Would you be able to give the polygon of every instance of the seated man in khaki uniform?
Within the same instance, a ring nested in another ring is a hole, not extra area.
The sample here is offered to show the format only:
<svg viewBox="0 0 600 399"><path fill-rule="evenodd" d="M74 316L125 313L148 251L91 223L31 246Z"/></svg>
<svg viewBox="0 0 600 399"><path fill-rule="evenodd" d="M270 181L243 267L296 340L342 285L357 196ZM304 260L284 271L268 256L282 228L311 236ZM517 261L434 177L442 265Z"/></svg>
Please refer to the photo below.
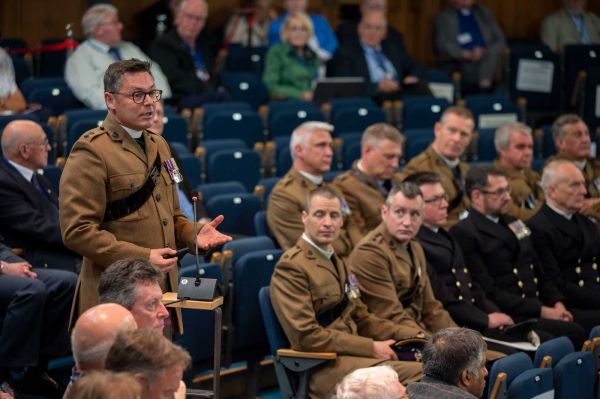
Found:
<svg viewBox="0 0 600 399"><path fill-rule="evenodd" d="M293 161L293 165L285 176L276 184L271 193L267 210L267 222L270 230L282 249L287 249L293 246L301 235L303 230L303 225L300 216L302 212L307 194L319 186L326 187L332 187L331 183L324 181L323 174L330 170L333 156L331 132L333 131L333 125L321 122L304 122L293 131L290 142L290 152ZM333 244L337 255L345 259L350 254L354 243L360 239L360 233L352 223L344 223L338 238ZM345 200L342 199L342 212L346 222L350 215L350 211Z"/></svg>
<svg viewBox="0 0 600 399"><path fill-rule="evenodd" d="M378 123L368 127L363 134L361 142L361 158L352 165L352 169L338 176L333 182L339 187L347 201L351 212L351 222L355 224L363 235L375 228L381 221L380 210L392 186L401 182L400 176L397 172L399 159L401 155L404 138L397 129L387 123Z"/></svg>
<svg viewBox="0 0 600 399"><path fill-rule="evenodd" d="M465 177L468 171L468 164L461 159L471 140L474 127L474 119L471 111L463 107L451 106L444 111L439 122L435 123L434 130L435 138L432 144L424 151L409 161L403 171L404 177L416 172L425 171L437 172L441 177L444 190L449 195L448 222L444 227L448 229L458 221L459 215L470 205L464 191Z"/></svg>
<svg viewBox="0 0 600 399"><path fill-rule="evenodd" d="M533 158L533 140L531 128L520 122L510 122L497 128L494 140L498 158L492 165L505 172L511 191L511 200L507 207L507 213L516 218L527 222L541 207L544 201L544 194L540 184L540 175L531 169Z"/></svg>
<svg viewBox="0 0 600 399"><path fill-rule="evenodd" d="M566 114L557 118L552 126L552 131L553 137L557 150L557 154L548 158L545 165L556 159L566 159L574 162L583 173L587 188L586 199L583 206L579 212L586 216L600 220L600 160L591 157L591 139L589 130L586 124L578 115L572 114Z"/></svg>
<svg viewBox="0 0 600 399"><path fill-rule="evenodd" d="M382 318L430 332L434 332L443 328L456 326L451 317L434 295L428 275L425 255L422 247L414 238L421 227L424 202L420 189L415 183L403 182L392 189L381 209L382 223L359 242L348 260L350 272L356 274L363 300L371 312Z"/></svg>
<svg viewBox="0 0 600 399"><path fill-rule="evenodd" d="M295 245L283 254L273 273L270 286L273 307L281 325L293 349L303 351L325 351L338 353L336 360L325 364L312 373L309 382L309 398L329 398L334 392L335 386L349 373L356 369L378 365L389 365L398 373L400 381L405 384L419 379L421 375L421 363L398 361L395 352L389 347L395 340L424 333L419 326L391 322L371 314L361 300L362 294L355 276L347 272L344 262L335 252L332 244L338 236L343 222L340 198L330 188L317 188L308 195L305 209L302 213L304 232Z"/></svg>

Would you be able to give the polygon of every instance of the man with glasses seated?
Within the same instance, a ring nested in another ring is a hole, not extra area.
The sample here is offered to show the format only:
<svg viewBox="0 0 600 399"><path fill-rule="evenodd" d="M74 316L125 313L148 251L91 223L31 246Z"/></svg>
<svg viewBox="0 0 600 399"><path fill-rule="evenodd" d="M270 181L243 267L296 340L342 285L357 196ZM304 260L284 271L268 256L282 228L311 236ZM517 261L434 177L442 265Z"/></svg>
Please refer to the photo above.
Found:
<svg viewBox="0 0 600 399"><path fill-rule="evenodd" d="M504 173L490 165L476 165L471 167L466 177L465 187L472 204L468 216L450 229L450 233L458 242L464 255L464 260L472 277L483 289L488 298L513 319L515 323L530 319L538 319L532 327L542 341L564 335L570 338L576 348L581 347L584 339L584 328L573 321L573 316L564 304L565 297L545 273L539 262L531 240L531 231L522 221L506 214L507 206L510 200L510 187Z"/></svg>
<svg viewBox="0 0 600 399"><path fill-rule="evenodd" d="M112 4L96 4L88 9L84 14L81 21L83 31L87 38L68 58L65 69L65 79L75 96L89 108L98 109L106 109L102 88L102 76L109 65L115 61L133 58L147 60L148 56L132 43L122 40L123 23L119 20L118 10ZM154 64L151 69L157 84L163 91L163 98L171 98L171 91L167 79L158 65Z"/></svg>
<svg viewBox="0 0 600 399"><path fill-rule="evenodd" d="M161 90L155 86L148 62L133 59L116 62L110 65L104 76L104 96L109 112L102 125L85 133L75 144L67 160L61 179L60 214L61 227L65 244L84 257L78 292L78 310L82 312L98 303L98 284L102 271L115 261L127 258L146 259L165 274L160 284L163 291L177 291L176 249L188 248L193 251L196 241L201 251L224 243L231 239L215 230L224 217L218 217L212 222L200 227L198 236L194 236L194 225L182 213L179 204L176 184L181 178L164 138L148 130L152 124L156 103L161 97Z"/></svg>
<svg viewBox="0 0 600 399"><path fill-rule="evenodd" d="M51 184L39 171L48 165L48 154L51 149L47 136L39 124L25 120L16 120L11 122L4 128L1 138L3 157L0 161L0 196L2 203L0 207L0 235L4 236L7 245L24 250L21 256L36 268L53 268L76 272L81 261L80 257L66 248L62 240L58 214L58 196Z"/></svg>

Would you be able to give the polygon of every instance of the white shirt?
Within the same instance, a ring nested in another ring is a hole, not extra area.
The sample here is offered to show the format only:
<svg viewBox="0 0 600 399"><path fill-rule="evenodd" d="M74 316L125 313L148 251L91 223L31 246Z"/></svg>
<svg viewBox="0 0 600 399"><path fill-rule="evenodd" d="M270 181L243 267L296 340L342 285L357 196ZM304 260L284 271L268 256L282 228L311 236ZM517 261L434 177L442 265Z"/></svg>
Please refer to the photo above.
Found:
<svg viewBox="0 0 600 399"><path fill-rule="evenodd" d="M302 171L298 171L301 175L305 177L316 185L318 185L322 184L323 180L323 176L319 176L311 174L307 172Z"/></svg>
<svg viewBox="0 0 600 399"><path fill-rule="evenodd" d="M7 159L7 160L24 178L26 180L31 183L31 180L35 171L32 170L14 162L14 161Z"/></svg>
<svg viewBox="0 0 600 399"><path fill-rule="evenodd" d="M564 217L568 220L571 220L573 215L572 213L568 213L561 210L551 204L547 201L546 203L548 206L550 208L555 212L560 215Z"/></svg>
<svg viewBox="0 0 600 399"><path fill-rule="evenodd" d="M304 233L303 233L301 237L310 245L322 255L327 259L330 260L334 253L333 251L327 251L322 248L316 244Z"/></svg>
<svg viewBox="0 0 600 399"><path fill-rule="evenodd" d="M17 85L15 79L15 74L13 65L12 60L8 54L0 47L0 97L7 97L14 93L17 89Z"/></svg>
<svg viewBox="0 0 600 399"><path fill-rule="evenodd" d="M89 108L98 109L106 109L104 98L104 87L103 80L105 71L115 60L109 52L109 46L93 39L88 39L79 45L67 60L65 71L65 79L75 96ZM129 42L121 41L117 47L123 60L134 58L152 63L151 71L155 81L156 88L163 91L162 98L170 98L172 94L168 81L158 64L154 62L136 46Z"/></svg>

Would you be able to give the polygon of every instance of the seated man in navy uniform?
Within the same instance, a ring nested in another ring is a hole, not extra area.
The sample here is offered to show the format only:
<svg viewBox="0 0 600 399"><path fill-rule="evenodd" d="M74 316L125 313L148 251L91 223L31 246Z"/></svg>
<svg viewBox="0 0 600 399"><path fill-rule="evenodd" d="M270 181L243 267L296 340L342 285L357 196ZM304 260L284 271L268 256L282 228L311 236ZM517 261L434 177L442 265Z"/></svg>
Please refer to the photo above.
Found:
<svg viewBox="0 0 600 399"><path fill-rule="evenodd" d="M336 385L346 375L356 369L378 365L389 365L397 372L402 383L411 382L421 377L420 363L400 361L390 346L396 340L409 336L424 335L421 329L413 324L395 323L380 318L369 312L361 299L361 294L356 276L348 273L344 261L335 253L332 245L339 235L343 219L340 197L329 188L321 187L310 192L302 216L304 232L294 245L284 253L275 268L270 285L272 304L278 319L293 349L302 351L323 352L334 352L338 355L336 359L321 366L311 374L309 382L309 398L327 398L333 394Z"/></svg>
<svg viewBox="0 0 600 399"><path fill-rule="evenodd" d="M600 235L596 227L596 223L579 212L585 200L586 186L583 174L575 164L566 160L557 160L549 163L543 170L542 184L548 201L528 223L532 231L532 241L545 272L561 290L566 297L565 302L576 320L585 327L588 332L595 326L600 324L600 277L597 264L600 260Z"/></svg>
<svg viewBox="0 0 600 399"><path fill-rule="evenodd" d="M47 363L50 358L66 355L69 345L67 330L69 311L74 293L77 275L68 271L45 269L32 269L31 265L23 259L13 254L9 248L0 242L0 392L7 390L5 384L8 380L10 369L21 370L26 367L23 379L17 382L10 382L13 388L24 394L41 395L55 397L62 395L60 386L46 374Z"/></svg>
<svg viewBox="0 0 600 399"><path fill-rule="evenodd" d="M532 319L538 319L533 328L542 341L564 335L571 339L575 347L580 347L584 339L584 328L573 321L573 316L564 305L564 296L542 270L531 242L530 231L523 222L505 214L507 205L510 200L510 191L508 182L503 172L490 165L478 165L472 167L467 175L465 185L472 204L468 216L453 227L449 232L459 243L472 276L482 287L487 296L516 322Z"/></svg>

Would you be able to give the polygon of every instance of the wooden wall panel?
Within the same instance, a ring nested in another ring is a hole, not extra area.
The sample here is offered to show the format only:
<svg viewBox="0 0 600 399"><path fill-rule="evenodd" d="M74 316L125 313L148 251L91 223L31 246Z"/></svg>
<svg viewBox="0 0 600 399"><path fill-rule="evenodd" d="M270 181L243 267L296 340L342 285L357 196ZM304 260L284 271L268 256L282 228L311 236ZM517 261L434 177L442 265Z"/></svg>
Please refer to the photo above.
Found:
<svg viewBox="0 0 600 399"><path fill-rule="evenodd" d="M81 37L80 18L89 3L85 0L0 0L0 36L5 37L22 37L33 47L43 38L64 36L66 23L75 23L75 37ZM429 66L434 64L432 29L432 21L435 14L445 6L447 0L389 0L389 22L404 34L407 49L412 57L424 64ZM544 16L561 7L562 0L478 0L494 11L500 25L508 37L528 38L534 40L538 40L539 28ZM134 37L138 29L134 18L137 12L156 0L112 0L113 4L119 8L121 18L125 25L125 37ZM224 25L232 11L239 6L241 0L208 0L210 5L209 27L216 28ZM337 26L339 19L339 9L341 5L357 5L361 0L309 0L309 9L314 12L320 12L329 18L333 26ZM600 15L600 1L588 0L588 9ZM273 6L281 8L283 0L273 0Z"/></svg>

